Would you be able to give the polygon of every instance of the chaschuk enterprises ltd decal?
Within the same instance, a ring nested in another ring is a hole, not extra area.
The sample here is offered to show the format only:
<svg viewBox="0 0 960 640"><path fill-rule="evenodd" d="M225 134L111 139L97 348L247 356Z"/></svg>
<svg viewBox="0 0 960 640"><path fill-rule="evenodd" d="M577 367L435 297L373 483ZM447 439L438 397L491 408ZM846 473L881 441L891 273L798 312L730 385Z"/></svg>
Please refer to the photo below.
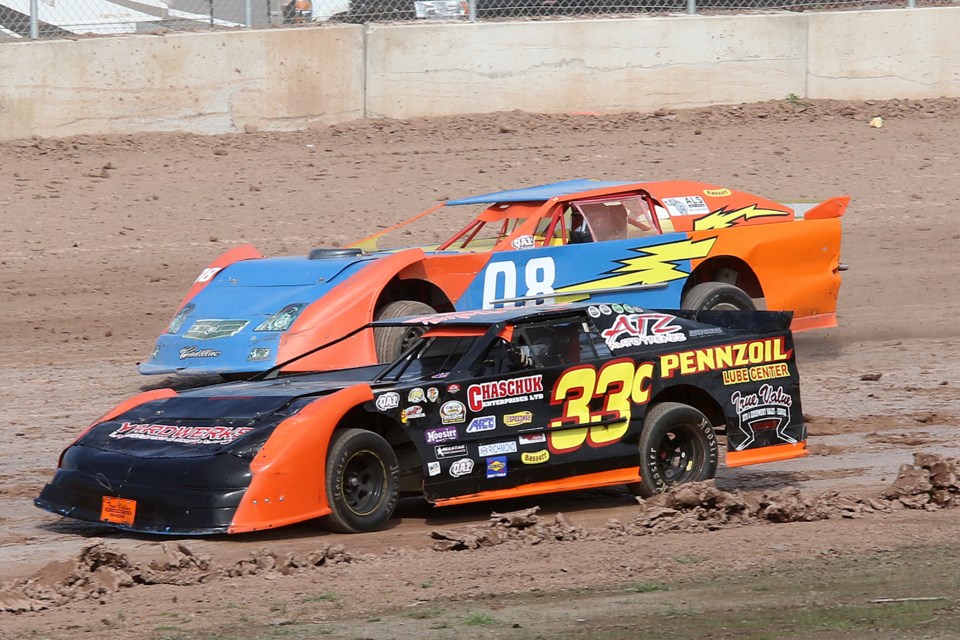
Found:
<svg viewBox="0 0 960 640"><path fill-rule="evenodd" d="M542 374L518 378L470 385L467 391L468 404L470 411L477 412L486 407L543 399Z"/></svg>
<svg viewBox="0 0 960 640"><path fill-rule="evenodd" d="M132 424L125 421L119 428L109 434L110 437L120 439L127 438L189 444L211 445L219 445L227 444L253 430L249 427L230 427L220 426L198 427L155 424Z"/></svg>
<svg viewBox="0 0 960 640"><path fill-rule="evenodd" d="M739 416L739 428L746 438L734 448L739 451L749 446L756 440L757 432L773 430L779 440L796 445L797 440L784 433L790 422L790 409L794 399L780 387L774 389L770 384L763 384L757 393L746 394L736 391L731 395L730 400Z"/></svg>
<svg viewBox="0 0 960 640"><path fill-rule="evenodd" d="M686 341L687 337L678 325L670 324L677 317L670 315L651 312L646 313L622 314L617 316L610 327L602 332L607 346L611 349L678 342Z"/></svg>

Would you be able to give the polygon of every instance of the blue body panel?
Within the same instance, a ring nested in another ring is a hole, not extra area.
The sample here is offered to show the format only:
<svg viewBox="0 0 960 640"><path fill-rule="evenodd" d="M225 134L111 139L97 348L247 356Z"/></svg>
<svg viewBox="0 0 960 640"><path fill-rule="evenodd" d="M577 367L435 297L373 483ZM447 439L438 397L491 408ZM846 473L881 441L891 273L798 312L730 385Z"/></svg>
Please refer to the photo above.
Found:
<svg viewBox="0 0 960 640"><path fill-rule="evenodd" d="M275 365L281 331L255 331L256 327L287 305L314 302L374 261L376 253L356 258L311 260L305 257L285 257L240 261L224 269L191 301L195 307L176 334L164 333L158 338L154 352L149 361L140 364L139 371L144 374L187 372L198 374L212 374L263 371ZM185 334L197 320L247 320L246 325L233 335L206 339L189 338ZM249 355L254 348L270 349L268 357L255 361L249 361Z"/></svg>
<svg viewBox="0 0 960 640"><path fill-rule="evenodd" d="M497 192L454 200L447 201L446 206L453 206L475 204L486 204L520 202L545 202L555 197L568 195L584 191L634 184L630 182L602 181L587 179L577 179L532 187Z"/></svg>

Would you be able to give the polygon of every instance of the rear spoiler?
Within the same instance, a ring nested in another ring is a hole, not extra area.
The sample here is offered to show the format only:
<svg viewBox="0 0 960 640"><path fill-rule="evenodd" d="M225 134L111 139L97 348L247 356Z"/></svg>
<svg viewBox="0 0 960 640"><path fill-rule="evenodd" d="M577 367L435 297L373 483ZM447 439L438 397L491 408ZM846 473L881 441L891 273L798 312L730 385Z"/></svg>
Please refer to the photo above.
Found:
<svg viewBox="0 0 960 640"><path fill-rule="evenodd" d="M801 217L808 220L819 219L838 218L843 215L851 200L851 196L837 196L815 205L811 207L809 204L801 203L795 204L791 203L788 205L795 209L797 217Z"/></svg>

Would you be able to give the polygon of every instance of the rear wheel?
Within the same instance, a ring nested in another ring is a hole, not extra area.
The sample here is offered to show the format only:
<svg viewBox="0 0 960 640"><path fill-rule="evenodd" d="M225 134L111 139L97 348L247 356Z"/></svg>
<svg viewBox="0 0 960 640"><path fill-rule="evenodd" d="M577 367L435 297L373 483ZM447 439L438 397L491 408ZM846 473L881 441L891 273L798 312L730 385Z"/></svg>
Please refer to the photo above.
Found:
<svg viewBox="0 0 960 640"><path fill-rule="evenodd" d="M702 311L707 310L757 310L750 296L741 289L731 284L716 282L707 282L695 285L684 296L682 302L682 308L686 310Z"/></svg>
<svg viewBox="0 0 960 640"><path fill-rule="evenodd" d="M374 341L378 362L391 362L412 345L424 332L423 327L382 327L374 329ZM383 320L409 316L429 315L436 312L434 308L422 302L407 300L400 300L385 305L376 316L375 320Z"/></svg>
<svg viewBox="0 0 960 640"><path fill-rule="evenodd" d="M326 469L326 489L328 502L332 511L326 519L326 527L337 532L352 533L378 530L384 528L392 515L397 503L399 491L399 465L394 451L387 441L376 433L361 429L346 429L334 431L328 451Z"/></svg>
<svg viewBox="0 0 960 640"><path fill-rule="evenodd" d="M718 462L718 455L716 435L711 424L704 414L689 405L671 402L664 402L653 407L646 416L639 443L641 481L632 487L638 495L646 498L666 491L673 486L684 483L707 480L715 476Z"/></svg>

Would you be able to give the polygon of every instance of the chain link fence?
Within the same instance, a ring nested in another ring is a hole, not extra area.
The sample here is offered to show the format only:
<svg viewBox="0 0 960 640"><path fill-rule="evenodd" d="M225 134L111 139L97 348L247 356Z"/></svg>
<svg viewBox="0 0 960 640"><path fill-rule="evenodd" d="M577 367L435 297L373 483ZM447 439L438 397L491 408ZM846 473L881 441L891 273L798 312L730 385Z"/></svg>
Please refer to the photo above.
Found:
<svg viewBox="0 0 960 640"><path fill-rule="evenodd" d="M156 32L160 30L201 30L261 27L330 22L361 23L383 21L449 20L455 21L584 16L608 16L638 14L685 13L689 14L760 10L802 11L820 9L933 6L960 5L960 0L581 0L0 0L0 41L10 40Z"/></svg>

